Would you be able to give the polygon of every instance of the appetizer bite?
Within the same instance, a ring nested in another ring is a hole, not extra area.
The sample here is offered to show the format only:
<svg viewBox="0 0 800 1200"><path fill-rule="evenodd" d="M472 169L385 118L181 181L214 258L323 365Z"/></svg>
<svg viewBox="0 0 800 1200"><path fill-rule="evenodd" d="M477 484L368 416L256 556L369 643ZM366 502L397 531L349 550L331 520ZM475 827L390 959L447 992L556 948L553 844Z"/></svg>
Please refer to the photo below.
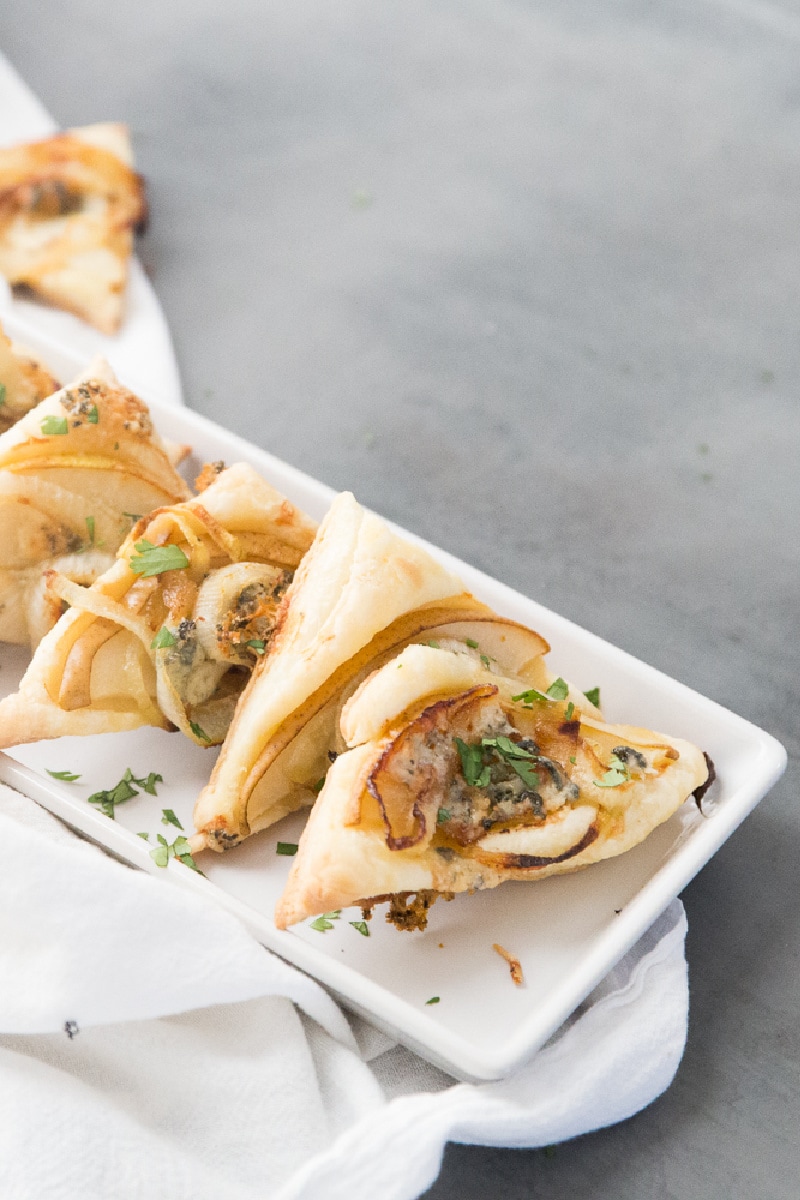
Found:
<svg viewBox="0 0 800 1200"><path fill-rule="evenodd" d="M428 909L438 897L495 886L507 880L529 880L573 870L622 853L641 842L707 780L708 768L703 753L687 742L639 728L606 724L593 704L558 678L543 692L488 667L467 644L450 637L438 647L411 645L369 677L343 707L340 729L347 748L332 764L302 837L275 917L278 928L339 908L361 904L366 919L376 903L389 901L388 919L400 929L425 929Z"/></svg>
<svg viewBox="0 0 800 1200"><path fill-rule="evenodd" d="M375 515L361 508L349 492L336 498L286 596L270 646L242 696L218 762L195 807L193 849L225 850L294 810L313 803L331 759L346 746L338 729L342 704L369 673L408 644L452 637L483 646L475 661L480 669L480 654L493 657L505 671L525 680L526 686L547 687L548 677L542 659L549 646L538 634L497 616L466 591L461 581L420 548L399 536Z"/></svg>
<svg viewBox="0 0 800 1200"><path fill-rule="evenodd" d="M7 429L32 408L59 388L60 384L45 367L33 358L21 347L12 342L0 325L0 433Z"/></svg>
<svg viewBox="0 0 800 1200"><path fill-rule="evenodd" d="M28 288L40 298L77 315L107 335L116 332L122 322L125 288L135 229L143 225L147 214L143 180L132 168L132 152L126 126L108 122L76 129L36 142L0 150L0 271L12 285Z"/></svg>
<svg viewBox="0 0 800 1200"><path fill-rule="evenodd" d="M162 508L136 520L110 568L87 589L55 571L48 572L49 594L70 607L40 644L16 694L0 702L0 746L54 737L127 730L147 725L180 730L201 746L222 742L247 675L268 647L279 602L317 527L247 465L206 468L200 482L206 488L199 497Z"/></svg>
<svg viewBox="0 0 800 1200"><path fill-rule="evenodd" d="M46 589L46 572L54 570L77 583L90 583L113 563L114 554L139 516L161 505L180 502L190 493L172 464L170 448L158 437L144 403L120 385L104 360L95 361L84 378L43 400L0 436L0 640L35 647L61 614L62 602Z"/></svg>

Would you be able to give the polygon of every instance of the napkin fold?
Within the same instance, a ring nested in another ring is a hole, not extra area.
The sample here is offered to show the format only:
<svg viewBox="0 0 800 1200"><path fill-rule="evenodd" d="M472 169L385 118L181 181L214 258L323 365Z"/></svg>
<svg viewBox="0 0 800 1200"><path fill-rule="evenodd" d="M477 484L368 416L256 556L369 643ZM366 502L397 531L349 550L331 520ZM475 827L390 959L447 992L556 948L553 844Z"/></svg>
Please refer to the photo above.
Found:
<svg viewBox="0 0 800 1200"><path fill-rule="evenodd" d="M554 1038L521 1071L498 1083L460 1084L354 1018L346 1018L320 986L261 947L233 917L210 902L122 864L76 838L30 800L0 786L0 1153L6 1194L21 1200L76 1196L132 1200L146 1190L149 1200L265 1200L411 1200L434 1182L447 1140L515 1147L548 1145L626 1118L666 1089L680 1062L686 1036L688 993L684 943L687 922L677 900Z"/></svg>

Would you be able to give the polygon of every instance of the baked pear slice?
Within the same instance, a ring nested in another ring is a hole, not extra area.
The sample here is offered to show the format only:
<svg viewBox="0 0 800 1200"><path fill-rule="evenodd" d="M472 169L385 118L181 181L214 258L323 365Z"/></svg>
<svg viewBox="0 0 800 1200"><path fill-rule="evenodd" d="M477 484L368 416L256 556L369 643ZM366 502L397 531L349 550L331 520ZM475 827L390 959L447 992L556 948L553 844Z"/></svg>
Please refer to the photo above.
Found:
<svg viewBox="0 0 800 1200"><path fill-rule="evenodd" d="M11 340L0 325L0 433L16 422L29 410L57 390L61 385L43 365L34 358L21 346Z"/></svg>
<svg viewBox="0 0 800 1200"><path fill-rule="evenodd" d="M79 583L90 583L113 563L115 553L139 516L166 504L173 504L188 498L190 491L173 466L172 451L157 435L145 403L118 383L107 363L98 358L81 379L43 400L0 436L0 641L35 646L60 615L61 605L46 594L44 571L54 569Z"/></svg>
<svg viewBox="0 0 800 1200"><path fill-rule="evenodd" d="M466 591L461 581L421 548L399 535L377 516L361 508L349 492L335 500L288 592L271 645L243 694L221 755L195 807L193 849L224 850L296 809L312 803L333 754L344 747L337 726L342 704L365 676L411 641L433 640L448 633L476 643L485 655L499 655L537 687L543 679L539 666L548 644L538 635L496 615Z"/></svg>
<svg viewBox="0 0 800 1200"><path fill-rule="evenodd" d="M334 761L303 833L275 919L279 928L343 907L360 904L367 912L378 902L390 901L388 919L403 929L425 928L428 907L438 897L571 871L631 849L671 815L709 776L704 754L688 742L632 726L608 724L586 698L558 679L543 693L498 676L453 650L413 645L366 680L343 708L340 726L349 748Z"/></svg>
<svg viewBox="0 0 800 1200"><path fill-rule="evenodd" d="M217 475L198 498L159 509L138 521L120 548L114 565L87 588L51 571L49 592L70 607L40 644L16 694L0 702L0 746L62 736L128 730L144 725L178 729L202 746L222 742L248 674L269 643L279 602L305 550L312 542L316 526L246 464L237 464Z"/></svg>
<svg viewBox="0 0 800 1200"><path fill-rule="evenodd" d="M122 124L104 123L72 130L35 142L0 150L0 271L12 285L23 285L45 301L72 312L106 334L117 332L123 317L125 288L135 229L143 225L147 214L143 180L133 169L129 130Z"/></svg>

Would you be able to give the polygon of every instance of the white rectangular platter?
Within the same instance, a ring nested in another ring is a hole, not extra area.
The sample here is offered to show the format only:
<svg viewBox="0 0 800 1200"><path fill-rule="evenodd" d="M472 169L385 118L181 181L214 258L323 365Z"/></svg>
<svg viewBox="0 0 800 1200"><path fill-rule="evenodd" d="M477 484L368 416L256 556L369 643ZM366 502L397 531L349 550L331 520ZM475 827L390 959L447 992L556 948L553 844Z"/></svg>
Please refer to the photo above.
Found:
<svg viewBox="0 0 800 1200"><path fill-rule="evenodd" d="M164 885L195 889L239 916L260 943L321 981L343 1004L460 1079L500 1079L530 1058L717 850L785 769L786 752L774 738L713 702L438 549L429 547L478 597L504 615L535 628L552 644L551 667L584 690L599 685L607 719L643 725L697 743L716 764L717 780L699 812L693 799L635 850L575 874L531 883L515 883L434 906L425 933L404 934L385 924L378 909L366 938L348 923L361 917L359 910L344 911L329 932L315 932L308 922L283 933L276 930L271 916L292 860L276 853L277 841L296 842L305 818L300 813L257 835L226 856L203 855L204 879L177 862L158 869L148 853L160 831L162 810L172 807L187 831L192 829L192 803L211 772L215 753L159 730L37 743L0 756L0 777L124 860L163 879ZM319 520L333 497L328 488L190 411L167 407L146 395L160 433L194 448L186 476L191 478L205 460L248 461L289 498ZM157 798L143 794L117 809L117 821L109 820L86 802L90 793L113 786L128 766L137 777L154 770L164 776ZM14 690L28 657L16 648L2 647L1 694ZM8 328L64 374L83 366L48 353L48 346L8 323ZM506 965L491 948L498 941L521 960L525 986L513 987ZM75 783L53 781L46 769L80 774Z"/></svg>

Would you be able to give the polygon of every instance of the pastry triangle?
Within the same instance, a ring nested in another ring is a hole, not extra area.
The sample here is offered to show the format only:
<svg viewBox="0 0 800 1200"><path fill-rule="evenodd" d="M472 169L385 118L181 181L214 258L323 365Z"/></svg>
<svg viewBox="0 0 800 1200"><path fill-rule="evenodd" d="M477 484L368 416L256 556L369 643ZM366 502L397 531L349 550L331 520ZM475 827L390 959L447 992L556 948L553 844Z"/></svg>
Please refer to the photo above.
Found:
<svg viewBox="0 0 800 1200"><path fill-rule="evenodd" d="M198 498L158 509L139 519L123 543L112 566L87 589L51 571L49 592L70 607L40 644L16 694L0 702L0 746L62 736L128 730L147 724L180 730L202 746L221 742L248 674L268 646L280 598L315 531L315 525L247 465L237 464L217 475Z"/></svg>
<svg viewBox="0 0 800 1200"><path fill-rule="evenodd" d="M74 129L37 142L0 150L0 271L12 285L24 285L46 301L76 314L104 333L112 334L119 328L123 314L125 287L135 228L143 224L147 213L143 181L133 170L129 133L124 125L109 123Z"/></svg>
<svg viewBox="0 0 800 1200"><path fill-rule="evenodd" d="M331 754L341 747L337 730L338 715L345 698L376 665L410 641L433 639L455 625L469 638L476 628L493 630L491 639L521 672L531 663L531 682L540 679L536 666L548 648L543 638L508 621L504 623L466 591L461 581L424 550L399 535L375 515L361 508L349 492L336 498L286 596L269 653L259 665L241 699L212 778L196 802L194 848L225 849L299 807L312 803Z"/></svg>
<svg viewBox="0 0 800 1200"><path fill-rule="evenodd" d="M370 910L377 902L390 901L389 920L404 929L425 928L427 908L438 897L571 871L631 849L671 815L709 776L704 754L688 742L631 726L606 724L596 709L560 679L540 694L478 666L454 646L438 649L413 645L368 678L343 709L341 723L348 749L333 762L302 836L275 919L279 929L318 914L356 904Z"/></svg>
<svg viewBox="0 0 800 1200"><path fill-rule="evenodd" d="M120 385L104 360L95 361L82 379L44 399L0 436L0 640L35 646L60 615L61 605L44 589L43 572L54 568L74 581L89 584L113 563L114 554L139 516L162 505L179 502L189 495L188 488L173 467L169 448L158 437L145 404Z"/></svg>
<svg viewBox="0 0 800 1200"><path fill-rule="evenodd" d="M12 342L0 326L0 432L6 430L37 404L59 388L60 384L45 367L28 354L26 350Z"/></svg>

